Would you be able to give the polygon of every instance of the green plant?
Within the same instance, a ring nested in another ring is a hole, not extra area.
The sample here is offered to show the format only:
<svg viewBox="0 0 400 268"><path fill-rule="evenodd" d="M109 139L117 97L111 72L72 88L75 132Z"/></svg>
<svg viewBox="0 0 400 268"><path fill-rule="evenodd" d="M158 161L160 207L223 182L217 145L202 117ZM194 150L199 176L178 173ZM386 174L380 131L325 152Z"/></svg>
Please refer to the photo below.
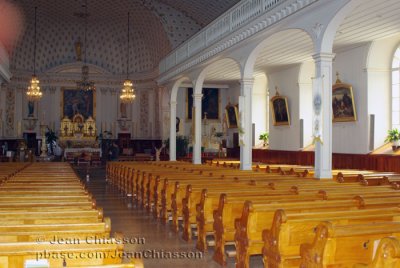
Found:
<svg viewBox="0 0 400 268"><path fill-rule="evenodd" d="M58 138L56 135L56 133L51 129L47 128L47 132L45 133L46 139L46 144L50 145L49 148L51 154L53 154L53 148L56 143L56 142Z"/></svg>
<svg viewBox="0 0 400 268"><path fill-rule="evenodd" d="M264 143L265 146L268 142L269 138L269 133L267 132L263 132L265 133L261 133L259 137L259 140L262 140Z"/></svg>
<svg viewBox="0 0 400 268"><path fill-rule="evenodd" d="M179 157L185 157L187 153L188 149L189 141L188 137L182 136L177 136L176 139L176 156ZM163 142L166 148L169 148L169 142L170 142L169 138Z"/></svg>
<svg viewBox="0 0 400 268"><path fill-rule="evenodd" d="M389 129L387 136L385 140L385 142L395 142L400 140L400 133L398 129L391 129L390 131Z"/></svg>

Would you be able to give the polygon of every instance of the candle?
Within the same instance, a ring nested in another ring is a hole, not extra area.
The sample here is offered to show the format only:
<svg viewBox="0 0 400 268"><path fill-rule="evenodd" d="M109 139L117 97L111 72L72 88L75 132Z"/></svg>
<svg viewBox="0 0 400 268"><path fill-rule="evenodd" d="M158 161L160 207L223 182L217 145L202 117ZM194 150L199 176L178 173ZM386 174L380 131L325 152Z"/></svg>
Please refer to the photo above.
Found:
<svg viewBox="0 0 400 268"><path fill-rule="evenodd" d="M21 121L18 121L17 126L17 136L20 137L21 137L22 131L22 126Z"/></svg>
<svg viewBox="0 0 400 268"><path fill-rule="evenodd" d="M152 122L150 122L149 125L149 132L151 137L153 137L153 133L152 135L153 132L152 131Z"/></svg>

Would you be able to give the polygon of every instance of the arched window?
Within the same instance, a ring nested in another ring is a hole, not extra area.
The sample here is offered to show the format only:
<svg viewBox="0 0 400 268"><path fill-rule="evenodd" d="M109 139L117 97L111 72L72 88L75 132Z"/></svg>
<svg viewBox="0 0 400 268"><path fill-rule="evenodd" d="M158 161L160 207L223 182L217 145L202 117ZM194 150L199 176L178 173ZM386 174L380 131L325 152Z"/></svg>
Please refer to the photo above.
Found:
<svg viewBox="0 0 400 268"><path fill-rule="evenodd" d="M396 128L400 130L400 46L396 51L393 59L392 66L392 129Z"/></svg>

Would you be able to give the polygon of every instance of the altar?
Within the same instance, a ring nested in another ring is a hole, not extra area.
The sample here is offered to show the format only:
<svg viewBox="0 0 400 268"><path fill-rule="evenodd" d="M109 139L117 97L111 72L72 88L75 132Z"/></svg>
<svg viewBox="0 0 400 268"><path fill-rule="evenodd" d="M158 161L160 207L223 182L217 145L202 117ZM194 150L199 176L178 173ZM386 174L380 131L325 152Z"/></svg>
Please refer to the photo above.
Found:
<svg viewBox="0 0 400 268"><path fill-rule="evenodd" d="M82 114L77 113L73 116L72 120L67 117L64 117L61 122L59 144L64 148L97 148L99 147L96 136L97 130L95 120L90 116L85 120Z"/></svg>
<svg viewBox="0 0 400 268"><path fill-rule="evenodd" d="M89 154L98 153L102 158L102 152L100 148L66 148L64 151L64 158L68 158L67 157L68 154L79 155L83 153L85 154Z"/></svg>

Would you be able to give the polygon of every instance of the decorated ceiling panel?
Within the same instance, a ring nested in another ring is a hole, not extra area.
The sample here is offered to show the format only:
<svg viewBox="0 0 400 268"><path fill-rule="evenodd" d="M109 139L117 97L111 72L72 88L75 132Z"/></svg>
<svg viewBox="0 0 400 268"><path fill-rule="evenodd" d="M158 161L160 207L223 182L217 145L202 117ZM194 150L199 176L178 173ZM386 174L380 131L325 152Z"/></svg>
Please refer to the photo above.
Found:
<svg viewBox="0 0 400 268"><path fill-rule="evenodd" d="M160 59L199 30L204 25L210 22L238 1L237 0L211 1L144 0L120 0L116 1L100 0L87 0L88 15L88 23L86 51L87 62L97 65L114 74L123 74L126 69L127 42L127 11L131 12L130 70L135 73L150 72L157 68ZM34 7L38 6L37 31L37 57L36 65L38 72L43 72L63 64L76 62L75 42L80 38L84 42L84 19L80 15L84 14L85 0L51 0L15 0L14 2L20 9L25 21L21 37L17 43L11 58L11 68L15 70L33 71L34 29ZM85 44L82 44L84 54Z"/></svg>
<svg viewBox="0 0 400 268"><path fill-rule="evenodd" d="M169 5L180 11L198 23L203 27L208 24L234 5L240 1L238 0L160 0L158 1ZM144 2L152 2L154 1L148 0Z"/></svg>

